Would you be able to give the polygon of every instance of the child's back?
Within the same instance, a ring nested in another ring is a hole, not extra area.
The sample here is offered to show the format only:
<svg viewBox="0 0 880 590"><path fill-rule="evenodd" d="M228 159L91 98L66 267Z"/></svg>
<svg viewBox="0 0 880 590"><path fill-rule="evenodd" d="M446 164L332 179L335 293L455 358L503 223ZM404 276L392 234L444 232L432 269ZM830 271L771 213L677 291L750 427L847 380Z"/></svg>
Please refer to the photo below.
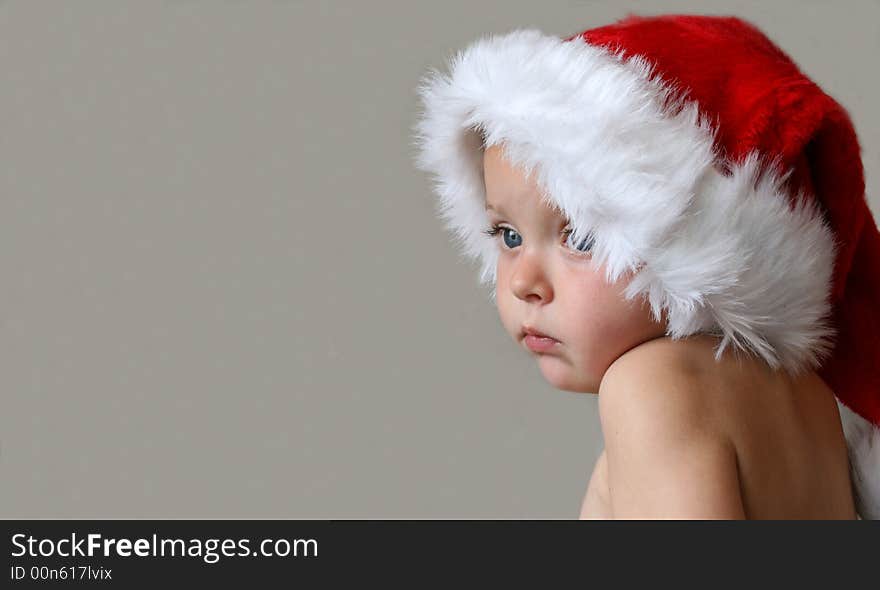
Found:
<svg viewBox="0 0 880 590"><path fill-rule="evenodd" d="M694 388L694 395L706 396L707 422L715 424L735 448L740 490L746 519L856 519L846 444L833 392L813 371L794 379L782 372L772 371L764 362L742 354L735 356L729 348L719 362L714 359L714 348L718 341L713 336L699 335L676 341L666 337L644 343L620 357L609 371L625 371L647 376L659 394L670 387ZM612 517L613 491L609 489L604 451L597 464L581 513L582 518Z"/></svg>

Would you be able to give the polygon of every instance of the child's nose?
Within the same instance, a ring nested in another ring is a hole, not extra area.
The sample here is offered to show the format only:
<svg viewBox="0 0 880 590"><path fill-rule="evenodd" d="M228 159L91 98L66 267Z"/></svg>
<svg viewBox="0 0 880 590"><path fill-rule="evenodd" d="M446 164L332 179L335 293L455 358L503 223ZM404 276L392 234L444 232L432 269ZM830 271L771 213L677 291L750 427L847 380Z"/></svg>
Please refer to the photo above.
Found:
<svg viewBox="0 0 880 590"><path fill-rule="evenodd" d="M552 298L552 287L547 273L537 253L528 251L523 251L518 258L510 279L510 287L515 296L524 301L548 303Z"/></svg>

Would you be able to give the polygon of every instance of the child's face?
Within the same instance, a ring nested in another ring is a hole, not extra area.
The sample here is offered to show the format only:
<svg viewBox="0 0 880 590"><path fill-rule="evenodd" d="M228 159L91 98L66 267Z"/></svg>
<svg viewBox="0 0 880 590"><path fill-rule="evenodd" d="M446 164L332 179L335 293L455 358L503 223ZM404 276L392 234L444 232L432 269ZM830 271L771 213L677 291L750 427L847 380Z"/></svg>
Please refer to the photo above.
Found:
<svg viewBox="0 0 880 590"><path fill-rule="evenodd" d="M628 302L622 293L632 274L623 275L615 284L608 284L604 277L604 268L596 266L590 258L589 243L574 245L564 232L568 220L539 198L541 189L517 167L511 167L504 158L500 145L485 149L483 166L486 189L487 210L491 225L503 228L495 237L499 251L497 270L496 303L504 328L526 351L536 356L542 373L549 383L560 390L596 393L606 369L625 352L644 342L665 335L666 313L661 324L653 320L648 306L640 296ZM560 341L550 351L534 352L526 347L522 331L525 324Z"/></svg>

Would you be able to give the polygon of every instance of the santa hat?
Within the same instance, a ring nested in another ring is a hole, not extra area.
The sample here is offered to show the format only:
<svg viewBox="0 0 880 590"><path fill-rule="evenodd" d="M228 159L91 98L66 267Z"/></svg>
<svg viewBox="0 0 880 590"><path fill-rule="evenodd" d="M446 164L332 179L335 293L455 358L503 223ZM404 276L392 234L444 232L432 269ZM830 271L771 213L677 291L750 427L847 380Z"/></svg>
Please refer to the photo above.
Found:
<svg viewBox="0 0 880 590"><path fill-rule="evenodd" d="M798 65L750 22L731 16L684 15L630 16L562 39L530 28L481 38L452 57L449 76L432 69L418 85L424 108L415 127L418 169L433 173L440 214L465 255L481 262L480 282L495 289L497 246L481 231L487 228L482 173L482 148L503 143L506 157L534 177L551 204L571 222L573 243L593 239L592 257L613 283L625 272L636 270L625 297L644 296L657 320L667 311L669 336L677 338L704 331L721 335L717 359L728 345L763 358L770 366L795 374L814 369L836 394L848 443L857 507L862 518L880 518L880 234L866 202L860 144L846 110L798 69Z"/></svg>

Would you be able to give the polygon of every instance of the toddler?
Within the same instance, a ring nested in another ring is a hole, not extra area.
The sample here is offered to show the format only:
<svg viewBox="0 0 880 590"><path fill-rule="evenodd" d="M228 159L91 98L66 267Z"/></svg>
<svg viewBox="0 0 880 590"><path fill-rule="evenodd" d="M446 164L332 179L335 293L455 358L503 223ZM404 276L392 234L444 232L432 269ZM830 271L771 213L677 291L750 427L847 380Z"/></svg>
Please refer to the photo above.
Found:
<svg viewBox="0 0 880 590"><path fill-rule="evenodd" d="M463 253L480 261L480 282L488 286L506 332L537 361L542 375L557 389L597 394L605 447L594 468L581 508L581 518L652 518L847 519L880 517L880 234L866 202L859 143L846 110L804 75L793 61L753 25L738 17L698 15L632 16L561 39L530 28L482 38L454 56L448 76L432 70L418 88L424 107L416 128L418 167L433 174L441 215Z"/></svg>

